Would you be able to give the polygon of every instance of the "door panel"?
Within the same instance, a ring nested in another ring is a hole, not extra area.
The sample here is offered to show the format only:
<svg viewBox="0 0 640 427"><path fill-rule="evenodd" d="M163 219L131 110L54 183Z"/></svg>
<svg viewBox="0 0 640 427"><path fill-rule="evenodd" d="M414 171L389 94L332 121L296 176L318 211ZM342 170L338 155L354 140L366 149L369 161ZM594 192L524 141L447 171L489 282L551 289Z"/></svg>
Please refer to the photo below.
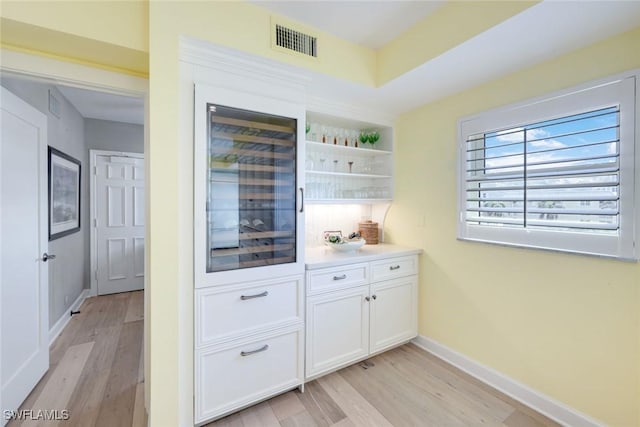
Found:
<svg viewBox="0 0 640 427"><path fill-rule="evenodd" d="M47 212L47 163L46 118L47 117L2 87L0 157L0 249L1 253L0 270L1 279L0 292L1 337L0 356L0 409L5 410L16 410L48 369L49 362L48 331L48 265L40 260L48 245Z"/></svg>
<svg viewBox="0 0 640 427"><path fill-rule="evenodd" d="M416 328L417 322L417 276L412 276L371 284L371 345L370 352L373 353L414 338L417 334Z"/></svg>
<svg viewBox="0 0 640 427"><path fill-rule="evenodd" d="M96 165L95 190L96 234L98 295L143 289L144 281L144 218L145 214L144 197L144 160L141 158L97 155Z"/></svg>
<svg viewBox="0 0 640 427"><path fill-rule="evenodd" d="M367 355L369 351L369 304L367 300L369 292L369 286L362 286L356 288L308 298L307 305L307 329L306 340L307 346L306 377L314 376L333 369Z"/></svg>

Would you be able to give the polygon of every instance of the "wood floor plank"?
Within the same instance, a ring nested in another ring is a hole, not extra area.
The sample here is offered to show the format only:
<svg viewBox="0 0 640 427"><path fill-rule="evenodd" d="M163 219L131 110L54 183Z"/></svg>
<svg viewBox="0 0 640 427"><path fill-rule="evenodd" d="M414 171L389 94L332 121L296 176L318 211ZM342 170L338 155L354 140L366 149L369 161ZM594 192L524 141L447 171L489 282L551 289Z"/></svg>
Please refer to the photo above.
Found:
<svg viewBox="0 0 640 427"><path fill-rule="evenodd" d="M306 411L304 405L300 401L295 392L291 391L275 397L269 400L269 403L277 419L280 421L300 413Z"/></svg>
<svg viewBox="0 0 640 427"><path fill-rule="evenodd" d="M120 293L118 294L109 295L109 304L103 317L98 327L101 328L119 325L123 323L128 307L130 297L129 293Z"/></svg>
<svg viewBox="0 0 640 427"><path fill-rule="evenodd" d="M327 393L340 407L356 426L370 427L369 426L387 427L392 425L386 418L359 393L337 372L325 376L320 378L317 381Z"/></svg>
<svg viewBox="0 0 640 427"><path fill-rule="evenodd" d="M95 312L96 308L107 304L106 302L97 298L88 298L83 303L79 309L85 314L73 316L55 340L50 348L50 366L57 365L60 360L64 355L69 346L82 343L77 338L83 334L82 330L87 327L87 318L90 321L96 317ZM82 342L88 342L92 340L85 340Z"/></svg>
<svg viewBox="0 0 640 427"><path fill-rule="evenodd" d="M347 417L346 415L337 403L331 398L320 384L317 381L313 381L305 385L305 392L299 395L299 399L310 413L313 415L319 425L324 424L318 421L319 417L315 414L319 411L322 416L321 418L326 418L328 426L336 423Z"/></svg>
<svg viewBox="0 0 640 427"><path fill-rule="evenodd" d="M108 328L100 328L94 337L95 341L90 358L86 364L70 402L70 425L79 427L95 425L101 407L103 403L106 387L111 374L112 365L118 349L121 327L115 326Z"/></svg>
<svg viewBox="0 0 640 427"><path fill-rule="evenodd" d="M131 292L128 304L127 311L124 320L125 324L132 321L142 320L144 313L144 295L142 291Z"/></svg>
<svg viewBox="0 0 640 427"><path fill-rule="evenodd" d="M146 422L144 402L144 383L139 382L136 387L133 416L131 426L134 427L146 427Z"/></svg>
<svg viewBox="0 0 640 427"><path fill-rule="evenodd" d="M69 347L46 384L39 397L36 401L31 409L36 410L57 410L61 411L68 408L69 404L69 400L75 388L83 368L93 347L93 343L86 343ZM29 420L20 424L24 427L41 426L50 426L57 425L57 421L49 422L43 421Z"/></svg>
<svg viewBox="0 0 640 427"><path fill-rule="evenodd" d="M511 427L545 427L545 424L542 423L519 410L515 410L504 422L504 426Z"/></svg>
<svg viewBox="0 0 640 427"><path fill-rule="evenodd" d="M263 402L246 409L241 412L241 417L244 427L280 427L280 423L273 412L268 402Z"/></svg>
<svg viewBox="0 0 640 427"><path fill-rule="evenodd" d="M496 409L502 407L501 411L511 414L513 409L519 410L547 427L560 427L560 424L557 423L525 405L506 395L448 363L412 344L408 344L397 349L420 355L420 357L426 357L432 363L432 367L438 366L442 370L439 372L445 372L453 373L457 387L465 390L478 400L488 407Z"/></svg>
<svg viewBox="0 0 640 427"><path fill-rule="evenodd" d="M317 427L317 423L315 422L313 418L307 411L304 411L293 415L281 421L280 423L282 427Z"/></svg>
<svg viewBox="0 0 640 427"><path fill-rule="evenodd" d="M365 370L356 365L343 370L339 373L369 402L395 426L404 425L421 425L421 424L438 426L465 427L469 424L452 412L445 403L443 397L430 389L421 387L414 379L408 378L402 373L394 371L392 367L385 363L379 356L369 361L375 365Z"/></svg>
<svg viewBox="0 0 640 427"><path fill-rule="evenodd" d="M444 386L447 394L463 407L498 421L504 421L514 410L513 406L489 392L488 387L484 383L468 381L472 377L466 378L461 377L462 371L457 372L451 370L448 364L443 365L439 364L434 356L410 344L393 350L395 365L398 369L409 369L413 366L413 373L420 369L427 369L429 374L426 379ZM382 355L386 357L391 355Z"/></svg>
<svg viewBox="0 0 640 427"><path fill-rule="evenodd" d="M214 422L208 424L203 427L244 427L244 423L242 421L242 416L241 412L237 412Z"/></svg>
<svg viewBox="0 0 640 427"><path fill-rule="evenodd" d="M109 379L105 390L103 402L95 426L103 427L131 426L133 415L136 390L143 336L143 321L123 323L118 342L115 356L113 362ZM124 313L121 313L120 321L124 318Z"/></svg>
<svg viewBox="0 0 640 427"><path fill-rule="evenodd" d="M328 427L334 424L326 413L324 413L312 396L308 389L308 385L312 383L305 384L305 392L303 393L297 392L299 399L305 408L306 412L310 414L316 423L317 427Z"/></svg>
<svg viewBox="0 0 640 427"><path fill-rule="evenodd" d="M461 421L463 425L499 425L513 410L511 406L501 407L488 407L487 401L477 398L466 390L461 390L456 382L457 378L450 373L434 375L434 369L425 357L406 357L407 353L399 349L380 355L374 359L379 364L381 374L391 376L386 381L393 382L393 378L400 378L404 387L400 386L398 392L402 393L405 388L414 388L414 393L425 396L425 402L430 402L429 414L435 414L445 412ZM452 424L453 420L447 420L447 416L441 415L447 424ZM373 369L371 374L376 374L379 370ZM482 390L474 390L476 394ZM494 398L488 394L487 398Z"/></svg>

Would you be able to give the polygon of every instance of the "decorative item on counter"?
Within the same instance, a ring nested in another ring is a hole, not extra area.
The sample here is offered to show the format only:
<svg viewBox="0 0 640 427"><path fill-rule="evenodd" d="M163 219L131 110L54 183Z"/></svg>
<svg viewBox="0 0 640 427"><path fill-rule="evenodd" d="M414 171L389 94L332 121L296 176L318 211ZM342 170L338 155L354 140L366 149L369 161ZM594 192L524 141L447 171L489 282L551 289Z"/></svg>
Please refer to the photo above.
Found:
<svg viewBox="0 0 640 427"><path fill-rule="evenodd" d="M342 237L341 233L339 234L326 234L329 232L325 232L325 245L339 252L345 252L354 251L366 244L366 240L362 238L358 232L351 233L348 238Z"/></svg>
<svg viewBox="0 0 640 427"><path fill-rule="evenodd" d="M379 244L379 237L378 223L369 220L358 223L359 232L364 239L366 240L366 244Z"/></svg>

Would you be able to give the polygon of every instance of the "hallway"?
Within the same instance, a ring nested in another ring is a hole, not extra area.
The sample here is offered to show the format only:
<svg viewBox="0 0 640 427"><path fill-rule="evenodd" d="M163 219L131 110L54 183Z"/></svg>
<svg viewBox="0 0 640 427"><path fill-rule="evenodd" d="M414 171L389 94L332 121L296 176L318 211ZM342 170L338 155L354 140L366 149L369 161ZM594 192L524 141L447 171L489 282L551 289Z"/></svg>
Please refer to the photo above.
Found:
<svg viewBox="0 0 640 427"><path fill-rule="evenodd" d="M147 426L144 405L143 333L143 291L88 298L80 308L81 314L74 315L50 348L50 369L22 405L21 410L33 410L34 417L38 410L58 411L59 417L66 418L64 411L68 411L68 421L41 421L29 420L9 422L8 427L44 425L126 427Z"/></svg>

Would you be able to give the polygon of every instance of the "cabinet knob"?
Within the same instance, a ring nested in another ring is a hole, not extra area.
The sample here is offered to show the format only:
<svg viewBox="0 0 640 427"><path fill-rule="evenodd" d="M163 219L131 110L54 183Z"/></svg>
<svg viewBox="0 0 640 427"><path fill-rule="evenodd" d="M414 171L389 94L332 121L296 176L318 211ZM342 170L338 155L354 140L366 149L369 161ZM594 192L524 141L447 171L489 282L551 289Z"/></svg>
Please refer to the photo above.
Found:
<svg viewBox="0 0 640 427"><path fill-rule="evenodd" d="M374 295L372 295L372 297L375 301L377 298L377 297L374 293Z"/></svg>
<svg viewBox="0 0 640 427"><path fill-rule="evenodd" d="M370 301L370 297L368 296L364 298L366 299L365 300L368 302Z"/></svg>

